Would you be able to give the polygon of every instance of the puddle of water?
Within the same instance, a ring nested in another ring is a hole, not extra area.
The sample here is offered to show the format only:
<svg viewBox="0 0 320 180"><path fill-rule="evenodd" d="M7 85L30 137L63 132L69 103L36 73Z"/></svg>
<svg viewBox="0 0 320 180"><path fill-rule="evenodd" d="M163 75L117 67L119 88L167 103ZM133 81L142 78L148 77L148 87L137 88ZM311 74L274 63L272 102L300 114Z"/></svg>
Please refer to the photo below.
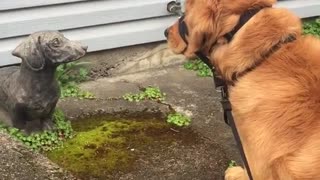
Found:
<svg viewBox="0 0 320 180"><path fill-rule="evenodd" d="M185 144L193 143L195 136L189 129L180 129L178 133L172 130L170 125L169 125L163 120L156 118L122 118L111 116L97 116L78 120L71 122L76 135L73 139L66 141L63 147L48 153L47 156L53 161L65 169L70 171L78 177L86 179L93 177L98 178L110 177L110 175L119 172L126 172L130 171L139 153L147 153L153 148L165 147L175 142L181 141Z"/></svg>

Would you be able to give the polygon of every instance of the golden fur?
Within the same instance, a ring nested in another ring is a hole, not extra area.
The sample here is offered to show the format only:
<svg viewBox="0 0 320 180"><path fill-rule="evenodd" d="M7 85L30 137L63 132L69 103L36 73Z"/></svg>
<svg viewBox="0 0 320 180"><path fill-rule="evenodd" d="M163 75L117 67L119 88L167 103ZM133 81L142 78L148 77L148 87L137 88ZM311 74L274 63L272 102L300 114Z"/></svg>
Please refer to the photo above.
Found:
<svg viewBox="0 0 320 180"><path fill-rule="evenodd" d="M239 75L249 68L258 64L253 70L238 77L235 86L229 86L230 98L236 123L253 176L254 180L320 180L320 45L320 40L314 37L301 35L301 23L299 18L287 10L280 8L273 8L274 0L187 0L186 5L185 21L189 30L188 40L189 44L184 54L188 57L193 57L196 51L201 50L209 56L224 79L231 82L234 75ZM255 7L266 7L257 14L238 31L230 43L226 43L223 35L231 30L237 23L241 14L247 10ZM168 45L175 53L181 53L186 46L178 33L178 24L176 23L168 29ZM248 180L246 172L239 166L226 170L225 180ZM294 34L297 40L284 44L267 58L262 57L276 44L290 36ZM208 51L216 40L218 41L210 55Z"/></svg>

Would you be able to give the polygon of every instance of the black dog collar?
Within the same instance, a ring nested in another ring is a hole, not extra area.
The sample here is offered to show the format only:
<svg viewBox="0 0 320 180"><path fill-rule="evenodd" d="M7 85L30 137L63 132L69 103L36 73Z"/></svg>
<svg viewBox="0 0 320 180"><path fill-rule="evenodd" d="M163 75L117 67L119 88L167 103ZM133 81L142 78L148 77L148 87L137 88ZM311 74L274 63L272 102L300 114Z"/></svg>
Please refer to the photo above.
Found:
<svg viewBox="0 0 320 180"><path fill-rule="evenodd" d="M187 26L184 20L185 16L184 15L180 17L179 20L179 27L178 25L179 29L179 33L184 42L188 45L188 40L187 42L186 36L190 35L189 34Z"/></svg>
<svg viewBox="0 0 320 180"><path fill-rule="evenodd" d="M245 24L255 15L263 9L261 8L257 8L255 9L251 9L246 11L241 15L237 25L233 28L233 30L223 36L228 40L226 41L230 42L233 38L234 36L243 26Z"/></svg>

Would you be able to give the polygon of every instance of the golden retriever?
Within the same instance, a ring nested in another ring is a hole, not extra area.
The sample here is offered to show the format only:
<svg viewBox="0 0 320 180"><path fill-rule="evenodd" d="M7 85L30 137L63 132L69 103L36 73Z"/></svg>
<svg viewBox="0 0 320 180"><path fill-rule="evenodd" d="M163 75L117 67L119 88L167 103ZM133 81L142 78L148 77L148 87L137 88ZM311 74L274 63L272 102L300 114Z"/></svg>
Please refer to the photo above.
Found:
<svg viewBox="0 0 320 180"><path fill-rule="evenodd" d="M167 29L168 46L176 53L182 53L188 57L194 57L196 51L201 51L209 57L223 79L234 84L229 86L230 99L236 124L238 129L254 180L320 180L320 40L314 37L301 35L302 24L299 18L288 10L274 7L276 0L187 0L184 20L189 32L187 38L188 44L185 43L179 34L178 21ZM224 35L232 30L237 24L242 13L254 8L263 8L241 27L230 42L225 41ZM226 170L224 179L231 180L244 180L249 179L245 170L240 167L234 167ZM286 42L289 37L295 37L295 40Z"/></svg>

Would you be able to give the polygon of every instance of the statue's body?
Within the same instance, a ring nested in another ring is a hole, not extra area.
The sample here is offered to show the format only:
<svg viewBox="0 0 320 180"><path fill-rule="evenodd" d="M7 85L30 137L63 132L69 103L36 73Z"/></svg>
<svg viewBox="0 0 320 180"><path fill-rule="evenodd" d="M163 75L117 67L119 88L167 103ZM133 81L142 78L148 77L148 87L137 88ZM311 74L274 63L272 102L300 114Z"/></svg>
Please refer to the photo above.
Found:
<svg viewBox="0 0 320 180"><path fill-rule="evenodd" d="M58 84L54 76L56 68L59 64L70 62L76 60L85 55L87 47L81 46L80 43L71 41L65 38L61 33L54 31L47 31L43 32L38 32L31 35L14 50L12 54L22 59L21 67L16 66L0 68L0 113L8 120L7 123L17 128L32 131L36 129L49 129L53 126L52 116L57 102L60 96ZM37 128L35 124L39 125Z"/></svg>

